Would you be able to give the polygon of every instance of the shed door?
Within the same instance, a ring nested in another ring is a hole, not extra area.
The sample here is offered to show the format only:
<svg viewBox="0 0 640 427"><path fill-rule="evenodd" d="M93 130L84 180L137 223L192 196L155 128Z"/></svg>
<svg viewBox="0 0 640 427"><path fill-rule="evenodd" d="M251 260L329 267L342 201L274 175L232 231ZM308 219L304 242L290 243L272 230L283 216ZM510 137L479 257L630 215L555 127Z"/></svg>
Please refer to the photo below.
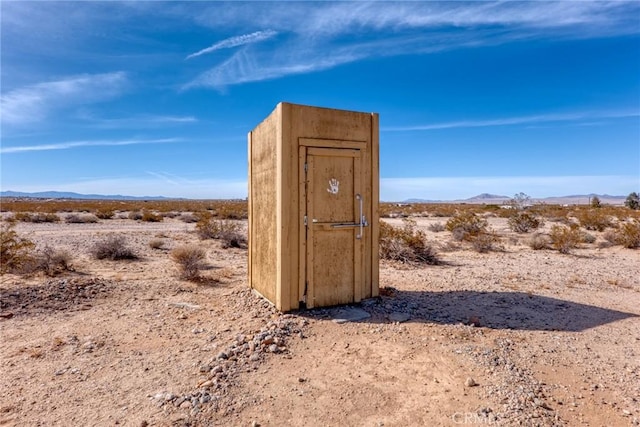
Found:
<svg viewBox="0 0 640 427"><path fill-rule="evenodd" d="M306 183L306 253L306 307L327 306L354 302L360 300L363 276L363 241L361 234L365 230L360 226L363 205L361 183L360 150L353 149L320 148L308 147L306 151Z"/></svg>

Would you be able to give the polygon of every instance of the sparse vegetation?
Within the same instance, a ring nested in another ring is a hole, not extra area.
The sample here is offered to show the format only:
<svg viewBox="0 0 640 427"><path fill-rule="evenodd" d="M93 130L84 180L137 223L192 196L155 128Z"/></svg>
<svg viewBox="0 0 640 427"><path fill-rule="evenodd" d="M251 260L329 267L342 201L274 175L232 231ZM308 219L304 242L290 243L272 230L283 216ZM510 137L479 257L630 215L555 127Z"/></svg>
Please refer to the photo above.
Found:
<svg viewBox="0 0 640 427"><path fill-rule="evenodd" d="M38 252L35 258L34 270L42 271L49 276L54 276L62 272L73 270L71 265L72 259L70 253L64 250L56 249L49 246L44 246L46 247Z"/></svg>
<svg viewBox="0 0 640 427"><path fill-rule="evenodd" d="M438 223L433 223L428 226L428 229L433 232L441 232L446 230L445 225L440 222L436 222Z"/></svg>
<svg viewBox="0 0 640 427"><path fill-rule="evenodd" d="M426 237L424 233L416 228L415 221L405 220L402 228L392 226L384 221L380 221L380 257L384 259L399 261L404 263L437 265L441 262L434 248L426 242Z"/></svg>
<svg viewBox="0 0 640 427"><path fill-rule="evenodd" d="M550 242L549 237L541 233L535 233L531 238L529 241L529 246L534 250L538 250L547 249L549 246Z"/></svg>
<svg viewBox="0 0 640 427"><path fill-rule="evenodd" d="M460 241L471 241L480 234L486 233L488 224L486 220L472 212L465 211L456 213L452 218L448 220L445 226L448 231L452 232L454 239Z"/></svg>
<svg viewBox="0 0 640 427"><path fill-rule="evenodd" d="M126 240L123 235L111 235L94 244L91 250L91 254L97 259L122 260L130 260L138 258L134 251L127 245Z"/></svg>
<svg viewBox="0 0 640 427"><path fill-rule="evenodd" d="M155 213L149 210L143 210L141 216L141 220L147 222L160 222L164 219L162 215L158 214Z"/></svg>
<svg viewBox="0 0 640 427"><path fill-rule="evenodd" d="M527 233L538 228L543 225L543 221L539 219L531 213L525 212L517 212L509 217L508 224L511 230L518 233Z"/></svg>
<svg viewBox="0 0 640 427"><path fill-rule="evenodd" d="M180 269L180 277L184 279L191 280L198 278L202 267L202 263L206 256L205 250L199 246L195 245L185 245L175 248L171 253L171 257L178 265Z"/></svg>
<svg viewBox="0 0 640 427"><path fill-rule="evenodd" d="M627 197L625 201L625 206L633 210L639 210L640 208L640 195L636 192L631 192Z"/></svg>
<svg viewBox="0 0 640 427"><path fill-rule="evenodd" d="M612 225L611 220L607 214L601 210L591 208L593 209L581 210L575 213L575 215L579 222L581 226L588 230L597 231L603 231Z"/></svg>
<svg viewBox="0 0 640 427"><path fill-rule="evenodd" d="M2 224L0 227L0 274L16 272L34 260L33 251L35 244L31 241L25 238L20 237L14 229L14 224Z"/></svg>
<svg viewBox="0 0 640 427"><path fill-rule="evenodd" d="M111 219L115 216L115 212L111 209L106 208L104 209L98 209L95 211L95 215L97 218L106 220L107 219Z"/></svg>
<svg viewBox="0 0 640 427"><path fill-rule="evenodd" d="M14 214L14 219L18 221L34 223L50 223L59 222L61 218L57 215L52 213L37 212L35 213L23 212L18 212Z"/></svg>
<svg viewBox="0 0 640 427"><path fill-rule="evenodd" d="M139 211L132 211L134 210L130 211L127 217L131 220L142 220L143 214Z"/></svg>
<svg viewBox="0 0 640 427"><path fill-rule="evenodd" d="M596 209L601 207L601 202L599 198L600 197L594 196L591 198L590 205L591 207Z"/></svg>
<svg viewBox="0 0 640 427"><path fill-rule="evenodd" d="M571 227L560 225L553 225L549 234L552 247L560 252L565 254L569 253L572 249L576 248L581 241L581 233L577 227Z"/></svg>
<svg viewBox="0 0 640 427"><path fill-rule="evenodd" d="M635 221L627 222L621 224L615 235L615 239L616 243L621 245L626 248L636 248L640 247L640 221L634 220Z"/></svg>
<svg viewBox="0 0 640 427"><path fill-rule="evenodd" d="M201 239L217 239L221 240L224 248L234 247L241 248L246 248L247 243L247 239L245 235L242 231L241 224L235 221L215 219L210 213L202 213L200 218L196 226L196 231Z"/></svg>
<svg viewBox="0 0 640 427"><path fill-rule="evenodd" d="M65 221L67 223L97 223L99 218L95 215L91 214L77 214L73 213L66 216Z"/></svg>

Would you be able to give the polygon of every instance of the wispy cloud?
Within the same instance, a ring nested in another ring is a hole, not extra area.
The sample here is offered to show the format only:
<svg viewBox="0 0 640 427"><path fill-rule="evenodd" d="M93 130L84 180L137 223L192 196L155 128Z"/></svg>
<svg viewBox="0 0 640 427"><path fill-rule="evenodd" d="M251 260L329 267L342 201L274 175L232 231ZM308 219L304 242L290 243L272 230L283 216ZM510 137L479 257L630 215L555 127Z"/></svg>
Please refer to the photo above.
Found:
<svg viewBox="0 0 640 427"><path fill-rule="evenodd" d="M109 129L114 128L122 129L123 128L151 128L183 125L196 123L200 120L193 116L148 115L136 115L131 117L115 118L104 118L95 116L91 114L84 113L77 116L82 120L87 121L92 126Z"/></svg>
<svg viewBox="0 0 640 427"><path fill-rule="evenodd" d="M233 37L225 39L195 53L188 55L185 59L193 58L204 54L223 49L231 48L245 45L259 42L273 37L278 34L276 31L270 30L263 31L258 31L248 34Z"/></svg>
<svg viewBox="0 0 640 427"><path fill-rule="evenodd" d="M542 123L557 122L571 122L585 120L591 121L595 119L604 119L627 118L640 117L640 112L588 112L586 113L552 114L525 116L507 118L480 120L475 120L455 121L405 126L393 126L381 128L381 131L391 132L422 131L463 128L487 127Z"/></svg>
<svg viewBox="0 0 640 427"><path fill-rule="evenodd" d="M122 93L128 84L128 80L124 71L111 73L84 75L69 77L65 79L40 83L12 90L0 97L0 103L2 111L2 122L12 124L22 124L40 121L49 115L52 110L102 101L115 97Z"/></svg>
<svg viewBox="0 0 640 427"><path fill-rule="evenodd" d="M164 139L137 139L115 140L99 140L73 141L50 144L34 145L24 146L4 147L0 148L0 154L40 151L61 150L84 147L109 146L121 146L147 144L159 144L180 142L182 140L178 138L166 138Z"/></svg>
<svg viewBox="0 0 640 427"><path fill-rule="evenodd" d="M228 4L223 8L213 7L197 18L200 23L216 28L234 26L259 30L244 37L262 33L261 28L275 28L282 36L278 45L263 49L246 46L228 60L204 73L189 83L185 87L206 86L220 88L231 85L277 78L288 75L315 72L366 58L431 52L470 46L494 45L516 40L536 38L586 38L640 32L634 17L640 12L640 3L620 1L606 2L498 2L421 2L297 3L257 4L250 15L240 5ZM232 39L225 40L199 52L226 47L226 43L233 45Z"/></svg>

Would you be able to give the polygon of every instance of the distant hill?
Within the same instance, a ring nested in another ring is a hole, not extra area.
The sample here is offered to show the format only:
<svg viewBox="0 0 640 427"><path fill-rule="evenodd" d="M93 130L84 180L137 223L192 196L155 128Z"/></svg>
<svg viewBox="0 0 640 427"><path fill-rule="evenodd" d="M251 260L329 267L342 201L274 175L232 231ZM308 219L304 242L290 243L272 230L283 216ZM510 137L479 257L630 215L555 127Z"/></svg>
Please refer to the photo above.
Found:
<svg viewBox="0 0 640 427"><path fill-rule="evenodd" d="M558 196L542 198L532 198L531 202L537 204L547 203L548 204L572 205L579 204L588 204L592 198L597 196L600 200L602 204L618 205L622 205L626 199L626 196L614 196L605 194L601 195L595 194L588 194L584 195L578 195ZM496 204L501 205L509 202L513 197L491 194L487 193L483 193L466 199L448 200L436 200L414 199L407 199L402 203L457 203L480 204Z"/></svg>
<svg viewBox="0 0 640 427"><path fill-rule="evenodd" d="M0 193L0 197L25 198L63 199L73 199L96 200L171 200L171 198L160 196L141 196L109 195L87 194L82 194L71 192L48 191L42 192L36 192L30 193L26 192L2 191Z"/></svg>

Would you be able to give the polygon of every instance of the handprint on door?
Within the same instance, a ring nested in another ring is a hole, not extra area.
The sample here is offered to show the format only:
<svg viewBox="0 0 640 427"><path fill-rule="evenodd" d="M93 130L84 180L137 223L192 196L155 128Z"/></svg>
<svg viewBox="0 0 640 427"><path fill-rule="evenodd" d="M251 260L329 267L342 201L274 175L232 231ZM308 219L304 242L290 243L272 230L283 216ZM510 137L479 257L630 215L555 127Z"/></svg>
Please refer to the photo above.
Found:
<svg viewBox="0 0 640 427"><path fill-rule="evenodd" d="M332 194L337 194L339 191L339 182L338 180L334 178L329 181L329 188L327 188L327 191Z"/></svg>

